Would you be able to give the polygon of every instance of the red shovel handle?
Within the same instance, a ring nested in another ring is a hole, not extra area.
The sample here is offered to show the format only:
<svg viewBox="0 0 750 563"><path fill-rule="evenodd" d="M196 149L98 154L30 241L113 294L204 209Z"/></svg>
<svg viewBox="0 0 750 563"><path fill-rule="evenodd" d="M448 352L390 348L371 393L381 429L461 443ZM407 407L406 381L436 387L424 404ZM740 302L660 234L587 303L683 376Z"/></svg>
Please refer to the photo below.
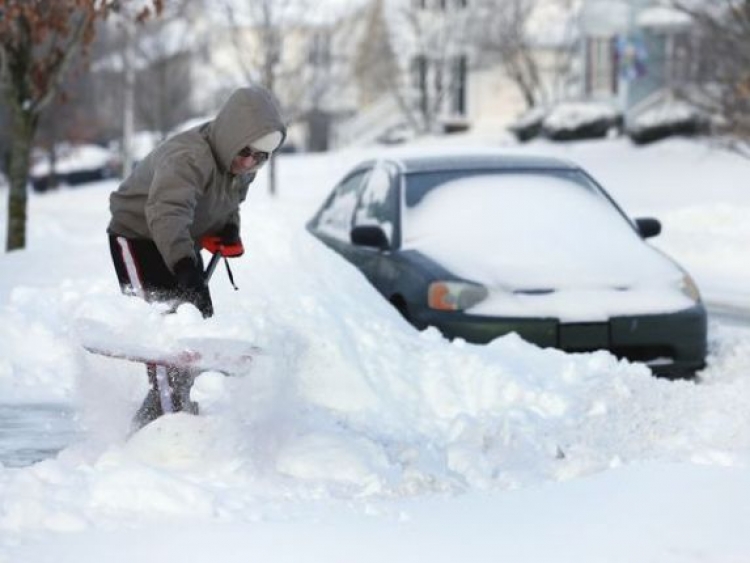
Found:
<svg viewBox="0 0 750 563"><path fill-rule="evenodd" d="M240 239L236 243L228 244L223 244L221 237L215 236L206 236L201 239L201 247L212 254L218 254L224 257L240 257L244 252L244 247Z"/></svg>

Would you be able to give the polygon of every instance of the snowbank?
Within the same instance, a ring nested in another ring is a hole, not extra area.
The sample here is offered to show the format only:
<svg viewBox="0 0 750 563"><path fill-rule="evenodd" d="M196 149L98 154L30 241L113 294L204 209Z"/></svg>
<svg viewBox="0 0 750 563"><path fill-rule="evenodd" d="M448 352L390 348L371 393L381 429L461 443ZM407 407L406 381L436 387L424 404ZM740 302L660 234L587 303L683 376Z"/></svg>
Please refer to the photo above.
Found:
<svg viewBox="0 0 750 563"><path fill-rule="evenodd" d="M655 380L644 366L618 361L607 353L571 355L538 349L511 335L483 347L445 340L432 328L417 334L354 270L304 231L303 225L341 174L363 153L282 158L280 198L267 198L262 179L247 202L243 222L247 255L233 264L240 291L235 293L218 272L213 283L217 316L205 322L190 305L173 315L118 293L105 238L108 184L32 197L29 250L0 257L0 391L4 401L68 401L79 411L81 439L54 458L23 469L0 468L0 561L160 561L181 555L188 560L412 560L416 559L494 561L500 552L518 561L684 560L685 553L742 561L750 552L742 522L747 522L748 464L750 460L750 379L750 333L740 328L712 326L710 365L699 384ZM748 165L691 144L667 143L641 153L620 142L558 146L534 142L533 152L551 151L588 166L629 209L666 212L664 247L696 267L713 255L716 267L699 271L703 279L732 286L747 283L749 266L737 258L747 247L743 209L750 205L744 182ZM117 326L134 341L218 335L250 341L265 350L246 377L229 378L210 372L198 378L194 397L201 402L204 416L171 415L129 437L129 420L146 388L142 366L86 354L80 346L77 323L91 318ZM702 247L689 238L699 224L706 225ZM712 254L725 246L738 254Z"/></svg>

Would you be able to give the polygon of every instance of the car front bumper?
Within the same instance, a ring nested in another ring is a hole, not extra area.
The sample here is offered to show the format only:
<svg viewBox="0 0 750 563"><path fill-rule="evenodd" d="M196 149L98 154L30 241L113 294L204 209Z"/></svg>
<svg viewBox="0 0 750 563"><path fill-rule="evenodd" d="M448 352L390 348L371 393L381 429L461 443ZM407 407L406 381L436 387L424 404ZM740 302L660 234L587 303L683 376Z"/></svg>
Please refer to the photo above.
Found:
<svg viewBox="0 0 750 563"><path fill-rule="evenodd" d="M707 350L707 315L702 303L690 308L672 313L615 317L606 322L576 323L562 323L553 318L504 318L475 316L457 312L428 311L417 320L422 325L436 326L447 338L462 338L469 342L482 344L514 331L525 340L541 347L552 347L571 352L586 352L603 349L608 350L618 357L645 363L657 374L669 377L680 377L689 375L704 367Z"/></svg>

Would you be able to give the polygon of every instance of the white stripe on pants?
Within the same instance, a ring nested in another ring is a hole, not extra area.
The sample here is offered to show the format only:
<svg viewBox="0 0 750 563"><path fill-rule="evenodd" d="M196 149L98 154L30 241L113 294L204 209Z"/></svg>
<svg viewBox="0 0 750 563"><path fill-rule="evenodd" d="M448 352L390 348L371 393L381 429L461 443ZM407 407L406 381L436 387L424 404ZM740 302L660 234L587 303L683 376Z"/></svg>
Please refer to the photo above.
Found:
<svg viewBox="0 0 750 563"><path fill-rule="evenodd" d="M126 238L118 236L116 239L122 253L123 262L126 268L130 284L135 295L143 299L146 299L146 294L142 282L138 273L138 268L134 257L131 251L129 243Z"/></svg>

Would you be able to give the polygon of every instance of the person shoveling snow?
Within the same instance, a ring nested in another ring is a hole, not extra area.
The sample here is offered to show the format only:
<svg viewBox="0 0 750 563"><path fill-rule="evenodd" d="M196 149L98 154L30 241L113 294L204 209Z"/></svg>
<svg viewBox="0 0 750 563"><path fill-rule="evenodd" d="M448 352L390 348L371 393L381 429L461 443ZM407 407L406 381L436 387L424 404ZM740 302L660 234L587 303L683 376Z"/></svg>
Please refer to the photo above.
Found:
<svg viewBox="0 0 750 563"><path fill-rule="evenodd" d="M111 221L108 228L111 255L122 291L150 301L193 304L205 318L213 316L213 305L207 284L215 259L204 274L200 242L217 256L237 256L242 254L239 208L258 170L282 143L286 134L278 104L271 93L257 85L236 90L213 120L172 137L154 149L110 197ZM168 412L177 411L198 412L198 405L190 400L190 390L197 374L190 362L148 361L147 371L151 387L134 419L134 428L139 428Z"/></svg>

